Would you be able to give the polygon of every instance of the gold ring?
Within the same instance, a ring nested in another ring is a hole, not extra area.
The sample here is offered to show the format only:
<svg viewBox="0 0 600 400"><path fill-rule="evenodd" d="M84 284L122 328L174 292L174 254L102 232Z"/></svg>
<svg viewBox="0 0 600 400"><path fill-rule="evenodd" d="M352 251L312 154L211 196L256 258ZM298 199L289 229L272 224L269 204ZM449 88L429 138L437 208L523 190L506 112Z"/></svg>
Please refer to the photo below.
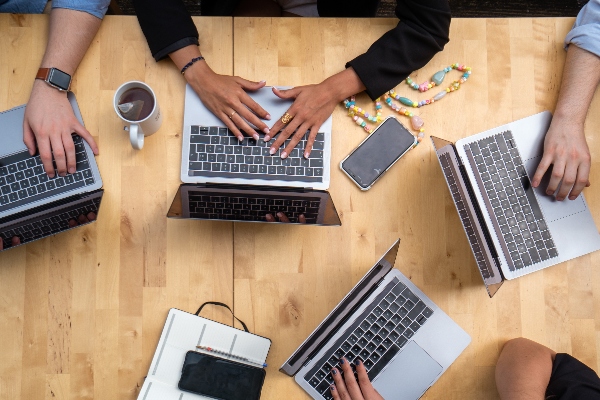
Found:
<svg viewBox="0 0 600 400"><path fill-rule="evenodd" d="M283 124L287 124L294 118L290 114L286 112L283 116L282 115L281 121Z"/></svg>
<svg viewBox="0 0 600 400"><path fill-rule="evenodd" d="M234 110L229 117L231 120L233 117L236 113L236 111Z"/></svg>

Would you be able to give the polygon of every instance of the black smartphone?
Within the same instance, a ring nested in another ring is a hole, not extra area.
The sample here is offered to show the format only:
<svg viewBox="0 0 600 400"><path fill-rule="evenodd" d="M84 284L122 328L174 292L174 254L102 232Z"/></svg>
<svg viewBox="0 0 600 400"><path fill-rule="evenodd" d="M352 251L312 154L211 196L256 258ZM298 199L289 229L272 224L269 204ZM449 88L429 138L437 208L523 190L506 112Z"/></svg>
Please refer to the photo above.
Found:
<svg viewBox="0 0 600 400"><path fill-rule="evenodd" d="M225 359L214 357L206 354L193 351L187 351L182 371L182 375L178 385L180 390L223 400L259 400L266 373L264 369Z"/></svg>
<svg viewBox="0 0 600 400"><path fill-rule="evenodd" d="M417 138L412 134L395 118L391 116L383 121L361 144L340 163L340 168L358 185L361 190L367 190L397 161L409 150L417 144Z"/></svg>

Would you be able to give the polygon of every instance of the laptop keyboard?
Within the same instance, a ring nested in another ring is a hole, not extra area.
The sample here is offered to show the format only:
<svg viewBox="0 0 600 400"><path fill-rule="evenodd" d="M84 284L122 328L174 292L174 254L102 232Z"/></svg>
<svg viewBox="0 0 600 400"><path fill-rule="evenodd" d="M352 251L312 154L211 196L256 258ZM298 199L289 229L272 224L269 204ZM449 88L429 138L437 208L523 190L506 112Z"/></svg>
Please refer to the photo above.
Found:
<svg viewBox="0 0 600 400"><path fill-rule="evenodd" d="M486 199L493 210L493 217L501 244L509 262L509 268L512 270L524 268L548 259L557 257L558 253L554 242L534 193L511 131L506 131L464 146L468 155L473 157L471 164L475 166L481 178Z"/></svg>
<svg viewBox="0 0 600 400"><path fill-rule="evenodd" d="M424 302L402 283L395 278L374 300L338 340L303 378L326 399L332 399L329 387L333 381L330 370L336 365L341 373L338 362L340 358L344 357L351 363L357 358L361 359L371 380L373 380L425 323L432 316L433 312Z"/></svg>
<svg viewBox="0 0 600 400"><path fill-rule="evenodd" d="M257 141L251 138L245 138L241 143L227 128L191 126L188 176L276 180L304 182L322 182L324 173L324 133L317 134L309 159L303 158L303 152L308 135L307 133L286 159L281 159L280 154L289 143L289 138L274 155L269 155L269 150L275 139L266 142L261 139Z"/></svg>
<svg viewBox="0 0 600 400"><path fill-rule="evenodd" d="M272 195L244 195L239 197L221 196L217 193L213 194L206 194L206 192L189 192L190 218L256 221L266 221L265 216L269 213L275 217L278 212L284 213L291 222L298 222L299 215L304 214L307 224L316 224L321 200L319 198L299 197L295 200L288 195L284 198Z"/></svg>
<svg viewBox="0 0 600 400"><path fill-rule="evenodd" d="M63 209L53 213L55 215L45 216L32 222L19 223L14 226L9 226L0 230L0 238L4 243L4 249L10 248L13 236L18 236L21 240L21 244L26 243L70 229L69 221L74 219L77 222L79 215L86 215L93 211L97 216L100 203L100 198L96 198L82 203L67 211Z"/></svg>
<svg viewBox="0 0 600 400"><path fill-rule="evenodd" d="M77 165L77 173L69 174L64 177L59 177L57 173L54 178L49 178L44 170L40 156L31 156L27 150L0 159L0 212L4 211L45 198L86 186L91 186L95 183L82 138L77 135L72 135L75 146Z"/></svg>

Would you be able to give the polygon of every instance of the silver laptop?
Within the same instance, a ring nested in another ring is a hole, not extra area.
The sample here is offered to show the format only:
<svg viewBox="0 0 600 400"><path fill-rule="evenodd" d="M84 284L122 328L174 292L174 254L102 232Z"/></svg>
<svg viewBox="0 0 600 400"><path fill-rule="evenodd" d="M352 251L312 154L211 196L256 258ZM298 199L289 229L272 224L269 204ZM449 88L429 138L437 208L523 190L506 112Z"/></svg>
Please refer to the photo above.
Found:
<svg viewBox="0 0 600 400"><path fill-rule="evenodd" d="M552 118L551 113L547 111L459 140L455 144L432 136L433 144L464 229L490 297L494 295L505 279L512 279L580 256L600 249L600 235L582 193L576 200L555 201L555 197L544 194L549 180L550 170L545 176L538 188L532 188L530 181L542 157L544 139Z"/></svg>
<svg viewBox="0 0 600 400"><path fill-rule="evenodd" d="M361 359L376 390L387 400L412 400L420 398L429 387L433 385L469 344L471 340L469 336L406 277L394 267L399 246L399 239L301 345L279 370L290 376L295 376L295 380L313 399L332 399L329 387L333 381L330 371L338 362L341 356L352 362L357 358Z"/></svg>
<svg viewBox="0 0 600 400"><path fill-rule="evenodd" d="M76 150L77 172L61 177L56 174L54 178L49 178L44 170L39 155L31 156L23 142L23 120L26 104L0 113L1 140L0 153L0 238L3 242L3 250L14 247L14 238L19 238L16 242L23 244L91 222L88 216L91 212L95 221L103 194L101 177L92 151L88 144L78 135L73 135ZM83 124L80 112L74 95L69 91L68 98L76 117Z"/></svg>
<svg viewBox="0 0 600 400"><path fill-rule="evenodd" d="M280 154L290 140L288 139L275 154L270 155L269 150L275 138L265 143L263 133L257 131L260 137L258 141L247 136L241 143L216 116L206 108L191 87L186 86L181 173L181 179L185 184L180 186L167 217L256 222L267 222L267 214L273 215L277 222L285 222L322 225L341 225L330 195L325 190L329 187L330 179L331 139L332 117L328 118L319 130L309 158L304 158L303 153L308 137L308 132L286 159L281 159ZM248 92L249 96L271 114L272 120L264 122L271 128L280 116L288 110L293 101L280 99L272 91L272 87L266 87L254 92ZM284 213L284 218L275 217L279 213ZM335 215L328 214L332 209Z"/></svg>

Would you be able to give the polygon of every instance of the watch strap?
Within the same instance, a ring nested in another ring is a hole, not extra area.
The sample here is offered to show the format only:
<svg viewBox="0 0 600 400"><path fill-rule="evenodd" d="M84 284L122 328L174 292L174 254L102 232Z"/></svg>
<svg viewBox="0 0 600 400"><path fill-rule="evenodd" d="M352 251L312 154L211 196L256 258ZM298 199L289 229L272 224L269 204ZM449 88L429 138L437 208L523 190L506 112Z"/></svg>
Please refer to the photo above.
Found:
<svg viewBox="0 0 600 400"><path fill-rule="evenodd" d="M38 73L37 71L36 79L40 79L46 81L47 81L50 73L51 68L39 68Z"/></svg>

